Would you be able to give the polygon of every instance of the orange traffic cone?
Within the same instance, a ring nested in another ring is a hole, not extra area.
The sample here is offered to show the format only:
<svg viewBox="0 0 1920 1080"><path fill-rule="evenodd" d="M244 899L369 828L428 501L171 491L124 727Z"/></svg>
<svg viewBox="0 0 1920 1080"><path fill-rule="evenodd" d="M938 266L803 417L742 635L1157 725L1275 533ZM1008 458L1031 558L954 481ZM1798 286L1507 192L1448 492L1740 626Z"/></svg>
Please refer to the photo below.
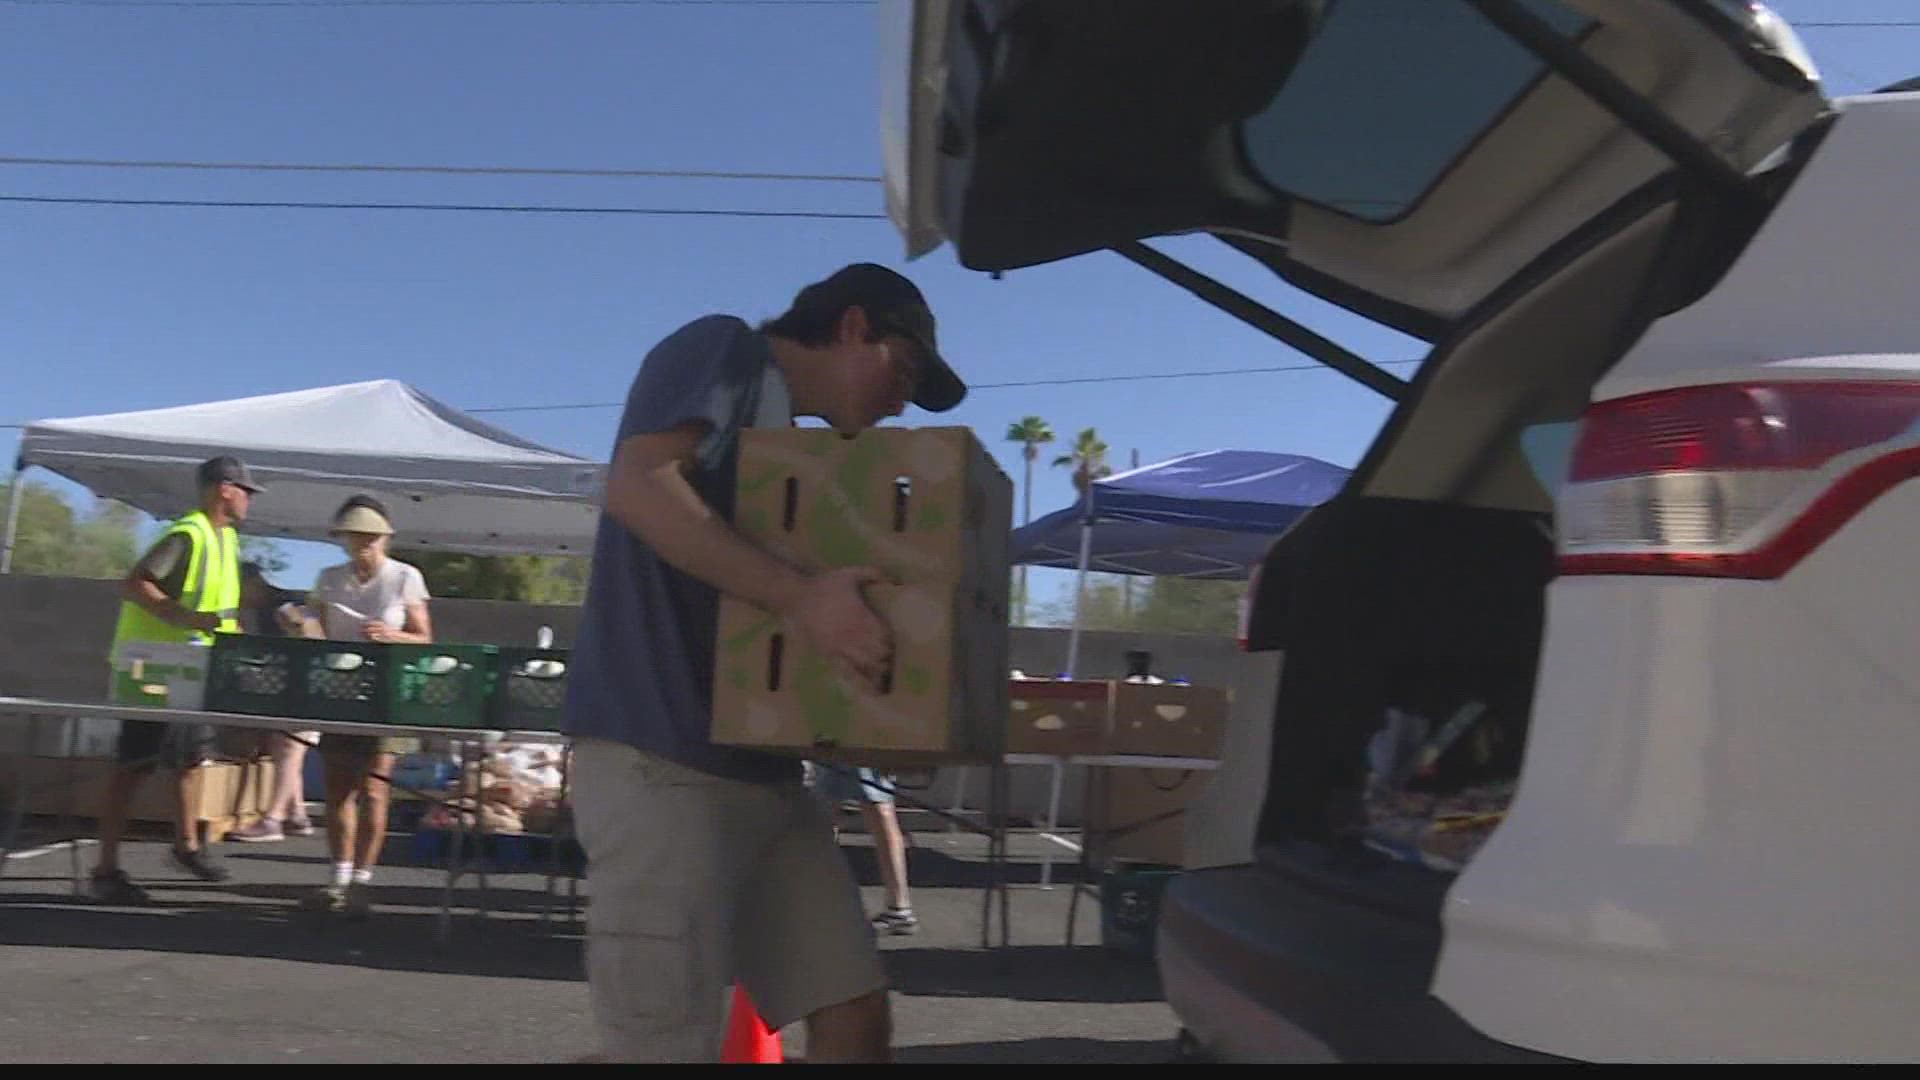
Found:
<svg viewBox="0 0 1920 1080"><path fill-rule="evenodd" d="M774 1064L783 1063L782 1045L778 1034L770 1030L760 1018L743 988L736 983L731 1001L728 1024L722 1048L721 1061L728 1064Z"/></svg>

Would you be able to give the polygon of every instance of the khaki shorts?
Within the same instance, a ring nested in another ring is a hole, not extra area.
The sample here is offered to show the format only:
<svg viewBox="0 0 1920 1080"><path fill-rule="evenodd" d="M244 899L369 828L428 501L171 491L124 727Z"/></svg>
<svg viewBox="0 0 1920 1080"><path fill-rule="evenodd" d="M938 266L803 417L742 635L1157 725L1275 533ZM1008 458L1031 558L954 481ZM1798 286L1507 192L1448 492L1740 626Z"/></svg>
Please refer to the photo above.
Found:
<svg viewBox="0 0 1920 1080"><path fill-rule="evenodd" d="M799 782L757 784L714 777L602 739L577 743L572 774L576 825L589 861L587 972L602 1052L610 1060L624 1062L713 1062L719 1059L732 984L743 985L763 1020L775 1030L818 1011L884 990L886 979L858 891L823 808Z"/></svg>

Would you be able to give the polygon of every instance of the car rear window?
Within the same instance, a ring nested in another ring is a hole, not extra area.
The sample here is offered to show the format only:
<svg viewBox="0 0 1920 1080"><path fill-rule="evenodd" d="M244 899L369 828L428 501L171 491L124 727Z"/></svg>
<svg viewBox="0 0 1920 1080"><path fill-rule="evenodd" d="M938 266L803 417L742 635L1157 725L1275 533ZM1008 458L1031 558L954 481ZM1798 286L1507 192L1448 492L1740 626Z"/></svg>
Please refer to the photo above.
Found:
<svg viewBox="0 0 1920 1080"><path fill-rule="evenodd" d="M1335 0L1323 24L1288 81L1262 111L1241 124L1241 146L1246 162L1260 180L1290 195L1366 221L1389 222L1409 212L1450 167L1546 70L1542 62L1483 18L1469 3L1442 0ZM1551 0L1524 0L1524 6L1568 37L1584 34L1593 21Z"/></svg>

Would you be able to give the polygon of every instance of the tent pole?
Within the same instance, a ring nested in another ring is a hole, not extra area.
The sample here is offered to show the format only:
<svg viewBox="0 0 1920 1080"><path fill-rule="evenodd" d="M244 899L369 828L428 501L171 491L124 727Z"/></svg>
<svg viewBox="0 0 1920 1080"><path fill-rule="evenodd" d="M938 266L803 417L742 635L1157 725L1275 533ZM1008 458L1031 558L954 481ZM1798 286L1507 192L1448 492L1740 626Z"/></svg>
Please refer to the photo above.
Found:
<svg viewBox="0 0 1920 1080"><path fill-rule="evenodd" d="M1090 513L1082 522L1077 570L1076 594L1074 608L1074 620L1069 640L1066 674L1070 679L1077 677L1084 616L1084 605L1087 588L1092 538L1092 521Z"/></svg>
<svg viewBox="0 0 1920 1080"><path fill-rule="evenodd" d="M1133 583L1135 575L1129 574L1122 577L1123 593L1123 618L1125 627L1129 632L1137 629L1134 623L1134 594ZM1130 469L1137 471L1140 467L1140 456L1137 448L1131 451Z"/></svg>
<svg viewBox="0 0 1920 1080"><path fill-rule="evenodd" d="M22 500L24 464L17 462L9 486L9 494L4 536L4 546L0 548L0 574L10 573L16 539L19 512Z"/></svg>

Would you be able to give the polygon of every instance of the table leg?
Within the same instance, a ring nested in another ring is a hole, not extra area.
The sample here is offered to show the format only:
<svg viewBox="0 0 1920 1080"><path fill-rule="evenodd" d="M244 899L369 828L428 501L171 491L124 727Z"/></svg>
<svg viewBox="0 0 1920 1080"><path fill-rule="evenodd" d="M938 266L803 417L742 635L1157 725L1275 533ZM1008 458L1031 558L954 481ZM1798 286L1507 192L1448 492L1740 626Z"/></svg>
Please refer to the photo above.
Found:
<svg viewBox="0 0 1920 1080"><path fill-rule="evenodd" d="M1057 832L1059 809L1061 799L1065 765L1059 761L1050 766L1051 770L1049 802L1046 823L1046 832L1051 836ZM1040 883L1043 888L1050 888L1052 883L1053 859L1050 848L1043 850L1042 874Z"/></svg>
<svg viewBox="0 0 1920 1080"><path fill-rule="evenodd" d="M460 874L468 828L461 805L464 800L468 773L468 742L456 741L460 761L460 772L451 809L451 835L447 853L442 903L436 926L436 939L441 946L450 943L452 928L452 907L454 887Z"/></svg>
<svg viewBox="0 0 1920 1080"><path fill-rule="evenodd" d="M563 747L560 768L561 781L552 826L549 831L549 850L548 869L542 915L542 931L551 934L556 885L560 875L563 846L571 833L571 816L568 807L571 755L570 748ZM569 909L569 923L573 913Z"/></svg>
<svg viewBox="0 0 1920 1080"><path fill-rule="evenodd" d="M1010 794L1011 774L1004 762L997 762L991 767L996 789L991 796L990 825L999 856L1000 868L999 880L1000 884L1001 932L1000 945L1004 948L1010 944L1011 921L1010 902L1011 895L1009 837Z"/></svg>
<svg viewBox="0 0 1920 1080"><path fill-rule="evenodd" d="M1003 861L998 839L995 812L997 808L998 780L994 772L989 773L989 795L986 820L987 856L987 883L982 897L981 948L992 949L992 925L995 912L996 893L1005 888ZM960 786L964 789L965 767L960 770ZM960 801L957 796L954 812L958 813ZM958 825L950 822L950 829L958 830Z"/></svg>
<svg viewBox="0 0 1920 1080"><path fill-rule="evenodd" d="M1086 776L1081 849L1076 864L1076 878L1072 884L1066 928L1066 944L1070 947L1074 945L1079 901L1086 886L1089 869L1096 857L1094 853L1106 828L1104 817L1104 769L1090 766L1086 771Z"/></svg>
<svg viewBox="0 0 1920 1080"><path fill-rule="evenodd" d="M477 889L475 908L476 921L484 922L489 914L491 900L488 870L491 854L487 849L486 838L489 834L482 808L484 800L479 791L484 788L486 779L484 771L485 744L476 742L474 746L474 768L478 779L475 800L475 842L473 846L475 858L475 874Z"/></svg>
<svg viewBox="0 0 1920 1080"><path fill-rule="evenodd" d="M4 834L0 836L0 877L3 877L12 852L16 849L25 815L29 780L29 770L32 759L31 752L37 743L41 718L36 714L28 717L28 738L26 744L15 757L14 786Z"/></svg>
<svg viewBox="0 0 1920 1080"><path fill-rule="evenodd" d="M963 765L955 768L955 789L950 811L952 816L948 824L950 833L959 832L961 827L958 820L965 811L964 801L969 777L969 768Z"/></svg>
<svg viewBox="0 0 1920 1080"><path fill-rule="evenodd" d="M78 813L74 804L77 787L76 776L81 722L78 718L70 718L68 722L67 752L63 765L64 771L62 809L56 824L57 833L69 838L69 857L72 893L76 898L87 894L81 851L82 844L78 832Z"/></svg>

